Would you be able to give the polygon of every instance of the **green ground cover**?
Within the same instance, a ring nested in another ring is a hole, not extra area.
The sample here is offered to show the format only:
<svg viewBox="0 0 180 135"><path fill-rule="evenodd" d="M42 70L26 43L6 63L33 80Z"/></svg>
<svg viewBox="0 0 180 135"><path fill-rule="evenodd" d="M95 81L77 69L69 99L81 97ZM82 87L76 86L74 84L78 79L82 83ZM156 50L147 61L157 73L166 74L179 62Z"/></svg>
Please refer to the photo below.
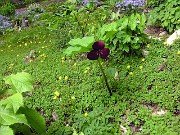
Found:
<svg viewBox="0 0 180 135"><path fill-rule="evenodd" d="M12 32L0 37L0 88L5 91L9 86L4 84L3 77L23 71L32 75L33 79L34 92L24 96L25 103L28 107L36 110L45 118L46 122L47 130L46 134L68 135L73 133L76 134L95 135L99 134L104 135L128 134L145 135L145 134L160 135L178 135L180 131L179 128L179 114L180 106L179 102L180 76L180 56L179 52L180 44L179 40L172 45L168 46L161 41L157 40L152 40L143 48L150 53L147 56L131 54L131 55L124 54L114 51L109 55L108 59L102 61L102 65L104 69L108 67L116 68L117 70L115 78L108 79L113 95L110 96L104 83L97 61L92 61L88 60L85 53L75 55L68 57L63 53L67 46L61 47L57 45L57 37L62 37L55 31L51 31L44 26L36 26L20 32ZM30 59L29 53L35 51ZM64 34L61 33L64 38Z"/></svg>

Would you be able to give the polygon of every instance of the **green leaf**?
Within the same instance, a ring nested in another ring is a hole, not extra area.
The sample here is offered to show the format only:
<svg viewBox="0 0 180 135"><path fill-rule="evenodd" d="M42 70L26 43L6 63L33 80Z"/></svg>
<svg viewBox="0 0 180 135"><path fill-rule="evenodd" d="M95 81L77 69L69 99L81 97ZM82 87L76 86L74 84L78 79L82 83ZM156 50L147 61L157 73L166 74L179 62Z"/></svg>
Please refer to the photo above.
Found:
<svg viewBox="0 0 180 135"><path fill-rule="evenodd" d="M128 18L125 16L124 18L120 19L120 23L121 25L119 29L119 30L126 29L128 24Z"/></svg>
<svg viewBox="0 0 180 135"><path fill-rule="evenodd" d="M34 110L26 107L22 107L18 110L22 113L25 114L27 120L31 127L32 127L39 133L45 133L46 129L46 126L44 118L37 112Z"/></svg>
<svg viewBox="0 0 180 135"><path fill-rule="evenodd" d="M123 50L127 52L129 52L129 48L128 45L124 45L124 46Z"/></svg>
<svg viewBox="0 0 180 135"><path fill-rule="evenodd" d="M134 49L139 49L140 48L140 44L133 44L130 46Z"/></svg>
<svg viewBox="0 0 180 135"><path fill-rule="evenodd" d="M24 114L14 114L13 111L8 110L1 106L0 107L0 124L5 125L11 125L17 123L23 123L27 125L28 125L26 118Z"/></svg>
<svg viewBox="0 0 180 135"><path fill-rule="evenodd" d="M137 19L135 15L133 13L130 17L130 19L128 25L130 26L131 30L135 30L137 25L137 20L135 19Z"/></svg>
<svg viewBox="0 0 180 135"><path fill-rule="evenodd" d="M23 72L21 73L13 74L5 78L4 79L6 84L7 84L11 85L12 89L16 91L18 93L20 93L28 91L33 91L33 87L32 82L33 82L32 77L30 74Z"/></svg>
<svg viewBox="0 0 180 135"><path fill-rule="evenodd" d="M21 94L17 93L18 94L15 94L5 99L0 101L0 106L4 107L4 109L8 109L13 111L13 113L16 113L18 109L22 106L23 106L23 98Z"/></svg>
<svg viewBox="0 0 180 135"><path fill-rule="evenodd" d="M14 135L13 130L8 126L1 126L0 129L0 134L3 135Z"/></svg>
<svg viewBox="0 0 180 135"><path fill-rule="evenodd" d="M112 78L116 78L118 73L117 72L116 68L109 68L105 70L105 74L109 77Z"/></svg>
<svg viewBox="0 0 180 135"><path fill-rule="evenodd" d="M81 47L88 47L94 43L95 41L94 36L90 36L92 37L84 37L81 39L79 38L75 39L71 39L69 43L71 46L75 46L78 47L76 46Z"/></svg>
<svg viewBox="0 0 180 135"><path fill-rule="evenodd" d="M77 53L75 52L80 52L81 48L82 47L75 47L71 46L67 48L64 52L64 54L69 55Z"/></svg>

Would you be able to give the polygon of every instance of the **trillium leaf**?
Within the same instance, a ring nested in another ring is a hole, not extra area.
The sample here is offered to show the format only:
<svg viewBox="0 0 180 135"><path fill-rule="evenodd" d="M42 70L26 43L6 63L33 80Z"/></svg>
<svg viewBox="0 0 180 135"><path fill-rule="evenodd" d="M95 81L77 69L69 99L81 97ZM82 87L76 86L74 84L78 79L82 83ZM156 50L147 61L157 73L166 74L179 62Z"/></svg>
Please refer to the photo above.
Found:
<svg viewBox="0 0 180 135"><path fill-rule="evenodd" d="M72 46L81 47L79 46L84 47L89 47L91 45L92 47L92 45L95 41L94 37L92 36L90 37L84 37L81 39L82 38L72 39L70 40L69 44Z"/></svg>
<svg viewBox="0 0 180 135"><path fill-rule="evenodd" d="M46 126L44 118L37 112L35 110L25 107L21 107L19 111L24 114L25 114L26 117L28 122L32 128L33 128L39 133L45 133L46 129Z"/></svg>
<svg viewBox="0 0 180 135"><path fill-rule="evenodd" d="M0 134L3 135L14 135L13 130L8 126L1 126L0 129Z"/></svg>
<svg viewBox="0 0 180 135"><path fill-rule="evenodd" d="M79 52L81 49L81 47L71 46L67 48L64 52L64 54L70 55L76 53L74 52Z"/></svg>
<svg viewBox="0 0 180 135"><path fill-rule="evenodd" d="M33 81L31 75L27 73L23 72L20 73L14 74L13 74L9 76L4 79L6 84L7 84L11 85L12 89L16 91L18 93L20 93L28 91L33 91L33 87L32 83Z"/></svg>
<svg viewBox="0 0 180 135"><path fill-rule="evenodd" d="M10 110L14 113L16 113L18 109L22 106L23 106L23 98L21 94L17 93L18 94L15 94L11 96L4 100L2 100L0 101L0 105L2 108Z"/></svg>

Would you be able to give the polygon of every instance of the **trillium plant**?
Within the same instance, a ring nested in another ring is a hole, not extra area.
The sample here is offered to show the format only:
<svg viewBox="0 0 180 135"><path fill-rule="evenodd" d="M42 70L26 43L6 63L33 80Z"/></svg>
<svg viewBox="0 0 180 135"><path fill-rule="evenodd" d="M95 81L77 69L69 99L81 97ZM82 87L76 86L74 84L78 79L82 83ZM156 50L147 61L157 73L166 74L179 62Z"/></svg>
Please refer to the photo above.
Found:
<svg viewBox="0 0 180 135"><path fill-rule="evenodd" d="M103 59L107 58L108 54L109 56L110 50L108 48L104 48L105 46L104 42L100 41L95 42L92 46L93 50L92 50L87 54L87 58L90 60L97 60L101 70L103 76L105 81L105 83L109 92L109 93L111 97L112 93L108 83L107 78L104 71L102 67L101 60L99 59Z"/></svg>

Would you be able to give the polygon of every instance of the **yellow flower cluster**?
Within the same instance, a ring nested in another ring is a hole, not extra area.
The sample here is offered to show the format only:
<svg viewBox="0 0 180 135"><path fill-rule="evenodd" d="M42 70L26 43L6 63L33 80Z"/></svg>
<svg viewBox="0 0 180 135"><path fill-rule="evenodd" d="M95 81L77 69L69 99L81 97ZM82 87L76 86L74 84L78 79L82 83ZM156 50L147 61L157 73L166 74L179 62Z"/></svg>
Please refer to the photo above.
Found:
<svg viewBox="0 0 180 135"><path fill-rule="evenodd" d="M57 99L60 95L60 94L57 90L56 92L55 90L53 99Z"/></svg>
<svg viewBox="0 0 180 135"><path fill-rule="evenodd" d="M90 69L90 67L86 67L85 72L84 70L84 74L88 73L88 72Z"/></svg>

